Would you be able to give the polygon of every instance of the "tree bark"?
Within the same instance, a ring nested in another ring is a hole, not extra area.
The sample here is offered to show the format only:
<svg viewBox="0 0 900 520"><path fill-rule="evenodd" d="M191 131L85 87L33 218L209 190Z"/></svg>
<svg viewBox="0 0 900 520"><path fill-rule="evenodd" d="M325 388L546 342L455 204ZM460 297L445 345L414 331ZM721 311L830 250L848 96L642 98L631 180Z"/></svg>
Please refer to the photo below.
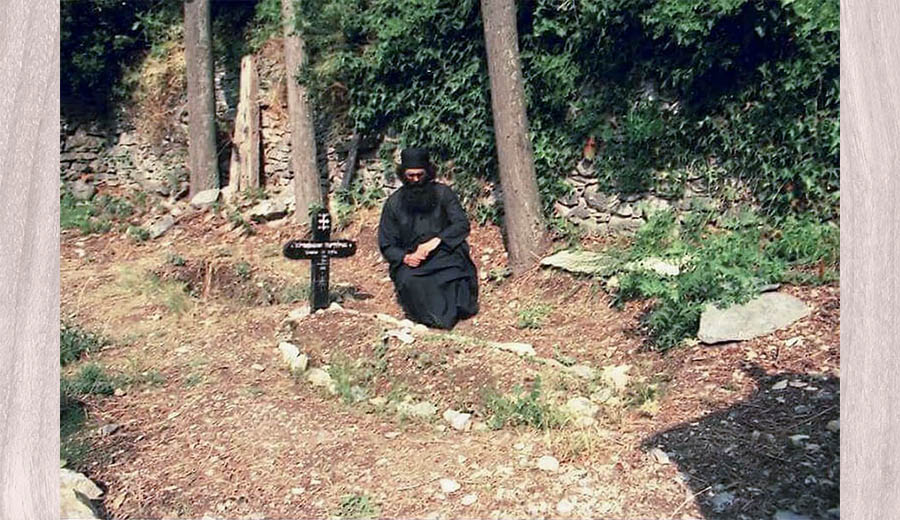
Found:
<svg viewBox="0 0 900 520"><path fill-rule="evenodd" d="M299 224L309 223L309 211L311 206L323 204L323 199L316 159L316 145L312 113L306 89L295 78L306 61L304 42L296 32L294 0L281 0L284 38L284 52L287 80L288 108L291 132L291 162L294 175L295 221Z"/></svg>
<svg viewBox="0 0 900 520"><path fill-rule="evenodd" d="M255 56L249 55L243 58L241 62L240 93L234 131L232 157L229 184L236 195L239 191L260 187L260 166L261 162L260 145L260 111L258 101L258 93L259 81Z"/></svg>
<svg viewBox="0 0 900 520"><path fill-rule="evenodd" d="M189 134L190 197L203 190L219 187L215 126L215 110L211 32L211 14L209 0L185 0L184 7L185 24L184 29L188 94Z"/></svg>
<svg viewBox="0 0 900 520"><path fill-rule="evenodd" d="M516 8L513 0L481 0L482 15L491 88L492 110L501 184L503 193L504 215L510 266L515 274L521 272L536 264L546 247L547 241L542 215L534 167L532 146L529 138L523 82L519 55L516 22Z"/></svg>

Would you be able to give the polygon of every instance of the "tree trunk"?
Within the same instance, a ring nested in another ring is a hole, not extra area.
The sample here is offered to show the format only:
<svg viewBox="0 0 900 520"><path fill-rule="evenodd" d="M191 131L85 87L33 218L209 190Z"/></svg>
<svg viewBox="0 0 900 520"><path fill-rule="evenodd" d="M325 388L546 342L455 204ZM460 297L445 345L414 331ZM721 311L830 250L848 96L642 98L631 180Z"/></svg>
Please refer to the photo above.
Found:
<svg viewBox="0 0 900 520"><path fill-rule="evenodd" d="M229 184L234 194L247 189L260 187L260 166L261 162L260 145L260 111L258 101L258 91L259 81L255 56L249 55L243 58L241 62L240 93L234 131L232 157Z"/></svg>
<svg viewBox="0 0 900 520"><path fill-rule="evenodd" d="M185 24L184 29L188 93L190 196L205 190L219 187L215 126L215 108L210 18L211 14L209 0L185 0L184 7Z"/></svg>
<svg viewBox="0 0 900 520"><path fill-rule="evenodd" d="M481 0L482 12L490 83L495 136L498 155L500 179L503 193L504 215L510 266L515 273L521 272L536 264L547 245L533 161L533 154L528 129L523 82L519 55L516 24L516 8L513 0Z"/></svg>
<svg viewBox="0 0 900 520"><path fill-rule="evenodd" d="M291 162L294 175L295 221L299 224L309 223L309 208L314 205L321 205L323 200L316 160L316 147L312 113L306 89L296 81L296 76L305 62L304 43L295 30L295 19L294 0L282 0L282 14L284 38L284 54L287 78L288 108L291 132Z"/></svg>

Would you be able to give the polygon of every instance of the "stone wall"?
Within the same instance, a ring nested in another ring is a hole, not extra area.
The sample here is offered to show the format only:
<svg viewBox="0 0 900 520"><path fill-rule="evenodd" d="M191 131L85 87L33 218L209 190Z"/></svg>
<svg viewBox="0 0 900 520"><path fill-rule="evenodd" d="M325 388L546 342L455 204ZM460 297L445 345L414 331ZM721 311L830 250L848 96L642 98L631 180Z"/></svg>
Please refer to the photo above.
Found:
<svg viewBox="0 0 900 520"><path fill-rule="evenodd" d="M187 112L183 108L172 115L177 121L175 130L160 143L148 142L122 112L113 123L104 125L91 121L76 122L63 119L61 127L61 180L69 183L79 180L125 185L161 196L176 199L187 195ZM653 192L627 195L603 192L590 162L582 160L565 180L573 190L553 205L555 213L594 235L630 233L639 228L653 211L672 209L683 219L695 211L724 210L721 192L713 196L701 178L690 179L676 190L669 189L667 194ZM287 73L284 66L281 39L272 39L258 52L259 91L262 149L261 184L272 197L290 196L293 176L290 160L290 130L286 102ZM220 154L221 186L226 186L231 152L226 135L233 131L239 88L239 70L226 72L220 65L215 72L216 106L222 144ZM381 188L387 195L400 186L391 166L380 161L380 146L392 150L395 164L399 162L398 141L390 136L363 143L359 152L355 178L361 179L368 188ZM331 192L341 185L350 138L344 136L327 144L319 151L320 163L327 172ZM750 202L749 189L731 185L731 204ZM492 204L501 199L498 188L480 203ZM320 142L325 131L319 131Z"/></svg>

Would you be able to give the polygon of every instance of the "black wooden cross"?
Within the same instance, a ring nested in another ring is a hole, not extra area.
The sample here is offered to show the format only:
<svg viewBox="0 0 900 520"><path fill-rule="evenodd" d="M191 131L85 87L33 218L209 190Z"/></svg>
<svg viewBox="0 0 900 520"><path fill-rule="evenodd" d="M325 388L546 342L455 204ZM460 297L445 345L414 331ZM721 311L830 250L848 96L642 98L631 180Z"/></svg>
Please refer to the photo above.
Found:
<svg viewBox="0 0 900 520"><path fill-rule="evenodd" d="M310 301L312 310L328 308L329 302L329 258L340 258L352 256L356 251L357 246L355 242L348 240L330 240L331 220L330 213L324 209L319 209L311 216L311 226L313 233L313 241L292 240L286 243L283 249L284 256L290 259L304 259L312 261L310 268L311 282Z"/></svg>

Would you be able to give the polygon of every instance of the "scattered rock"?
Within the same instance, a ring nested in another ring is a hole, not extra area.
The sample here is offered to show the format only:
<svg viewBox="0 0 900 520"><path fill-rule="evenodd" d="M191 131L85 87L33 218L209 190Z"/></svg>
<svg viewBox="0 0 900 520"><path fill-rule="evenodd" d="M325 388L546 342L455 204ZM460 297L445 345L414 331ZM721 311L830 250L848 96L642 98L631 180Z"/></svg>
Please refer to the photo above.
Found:
<svg viewBox="0 0 900 520"><path fill-rule="evenodd" d="M261 372L265 370L265 366L264 366L260 364L252 364L251 367L251 369Z"/></svg>
<svg viewBox="0 0 900 520"><path fill-rule="evenodd" d="M120 429L121 425L113 423L107 424L99 428L99 433L104 436L111 435Z"/></svg>
<svg viewBox="0 0 900 520"><path fill-rule="evenodd" d="M288 342L281 342L279 345L279 349L282 353L283 359L292 373L296 374L305 372L308 366L309 359L307 355L301 354L298 347Z"/></svg>
<svg viewBox="0 0 900 520"><path fill-rule="evenodd" d="M564 250L541 260L540 265L556 267L572 273L593 275L602 273L614 263L607 255L601 253L586 251L574 251Z"/></svg>
<svg viewBox="0 0 900 520"><path fill-rule="evenodd" d="M489 342L489 345L493 348L500 350L514 353L520 356L530 356L532 357L537 356L532 344L511 342L509 343L503 343Z"/></svg>
<svg viewBox="0 0 900 520"><path fill-rule="evenodd" d="M565 371L571 374L584 379L590 380L594 379L595 375L595 371L589 366L580 364L576 364L568 367L566 367Z"/></svg>
<svg viewBox="0 0 900 520"><path fill-rule="evenodd" d="M392 337L396 338L400 341L405 344L410 344L415 341L415 337L411 335L409 329L403 328L405 329L398 329L390 330L385 333L387 337Z"/></svg>
<svg viewBox="0 0 900 520"><path fill-rule="evenodd" d="M670 463L670 460L668 456L661 448L655 448L650 451L650 454L658 464L666 465Z"/></svg>
<svg viewBox="0 0 900 520"><path fill-rule="evenodd" d="M336 302L332 302L328 307L327 310L330 311L335 312L339 312L343 310L342 306Z"/></svg>
<svg viewBox="0 0 900 520"><path fill-rule="evenodd" d="M103 491L84 475L68 469L60 468L60 502L61 518L70 519L88 519L92 520L100 518L94 510L89 500L96 500L102 497Z"/></svg>
<svg viewBox="0 0 900 520"><path fill-rule="evenodd" d="M461 500L461 504L465 506L469 506L475 503L476 502L478 497L477 494L466 494Z"/></svg>
<svg viewBox="0 0 900 520"><path fill-rule="evenodd" d="M190 204L194 207L200 209L208 208L217 202L220 197L220 189L210 189L198 193L191 199Z"/></svg>
<svg viewBox="0 0 900 520"><path fill-rule="evenodd" d="M250 209L247 214L250 219L257 222L261 222L275 220L283 218L287 213L287 206L283 201L268 199L260 202Z"/></svg>
<svg viewBox="0 0 900 520"><path fill-rule="evenodd" d="M306 376L307 380L314 386L321 387L325 387L329 393L333 395L337 394L336 384L334 382L328 372L320 368L312 368L307 371Z"/></svg>
<svg viewBox="0 0 900 520"><path fill-rule="evenodd" d="M120 397L126 395L126 393L123 389L119 388L116 388L114 391L114 395L118 397Z"/></svg>
<svg viewBox="0 0 900 520"><path fill-rule="evenodd" d="M728 492L721 492L714 495L710 501L712 506L713 510L717 512L721 512L725 510L731 506L734 502L735 498L735 494Z"/></svg>
<svg viewBox="0 0 900 520"><path fill-rule="evenodd" d="M651 271L662 276L677 276L680 272L679 267L661 259L656 257L649 257L637 262L631 262L625 265L625 269L632 270L646 270Z"/></svg>
<svg viewBox="0 0 900 520"><path fill-rule="evenodd" d="M289 314L287 319L296 322L301 320L307 317L311 314L311 310L308 304L296 309L292 310Z"/></svg>
<svg viewBox="0 0 900 520"><path fill-rule="evenodd" d="M827 423L826 428L828 430L835 433L839 432L840 428L839 420L832 420Z"/></svg>
<svg viewBox="0 0 900 520"><path fill-rule="evenodd" d="M150 238L154 239L158 238L164 234L175 225L175 218L171 215L167 214L155 222L151 225L147 226Z"/></svg>
<svg viewBox="0 0 900 520"><path fill-rule="evenodd" d="M400 414L405 416L418 418L427 420L432 418L437 413L437 407L429 402L424 401L414 405L407 402L399 403L397 406L397 412Z"/></svg>
<svg viewBox="0 0 900 520"><path fill-rule="evenodd" d="M402 434L400 432L392 431L393 432L388 432L384 434L385 437L389 439L393 439L398 437Z"/></svg>
<svg viewBox="0 0 900 520"><path fill-rule="evenodd" d="M788 380L782 380L772 386L772 390L782 390L786 388L788 384Z"/></svg>
<svg viewBox="0 0 900 520"><path fill-rule="evenodd" d="M630 376L626 373L631 369L631 365L621 365L617 366L609 366L603 367L601 377L604 382L613 387L616 391L621 392L626 388L630 380Z"/></svg>
<svg viewBox="0 0 900 520"><path fill-rule="evenodd" d="M567 515L571 513L574 509L575 505L567 499L563 499L557 503L556 510L560 515Z"/></svg>
<svg viewBox="0 0 900 520"><path fill-rule="evenodd" d="M808 315L811 311L802 301L790 295L779 293L765 293L745 304L735 305L725 309L719 309L710 303L701 315L698 337L703 343L712 344L721 342L746 340L767 334L786 326Z"/></svg>
<svg viewBox="0 0 900 520"><path fill-rule="evenodd" d="M450 479L440 479L440 487L443 493L450 494L455 492L459 490L461 486L457 481Z"/></svg>
<svg viewBox="0 0 900 520"><path fill-rule="evenodd" d="M76 200L83 201L90 200L96 192L96 188L91 184L79 179L67 185L69 191Z"/></svg>
<svg viewBox="0 0 900 520"><path fill-rule="evenodd" d="M563 409L564 411L577 421L583 418L593 418L600 407L585 397L576 397L568 400Z"/></svg>
<svg viewBox="0 0 900 520"><path fill-rule="evenodd" d="M790 435L789 438L792 445L796 447L802 447L805 441L809 439L809 435L801 434Z"/></svg>
<svg viewBox="0 0 900 520"><path fill-rule="evenodd" d="M559 469L559 461L554 457L545 455L539 458L537 462L537 468L544 471L553 472L557 472Z"/></svg>
<svg viewBox="0 0 900 520"><path fill-rule="evenodd" d="M459 431L464 431L467 427L471 418L471 414L467 413L462 413L452 409L449 409L444 412L443 417L453 428Z"/></svg>
<svg viewBox="0 0 900 520"><path fill-rule="evenodd" d="M620 234L627 234L636 232L645 222L643 219L635 219L613 215L610 219L609 224L609 229L611 233Z"/></svg>

